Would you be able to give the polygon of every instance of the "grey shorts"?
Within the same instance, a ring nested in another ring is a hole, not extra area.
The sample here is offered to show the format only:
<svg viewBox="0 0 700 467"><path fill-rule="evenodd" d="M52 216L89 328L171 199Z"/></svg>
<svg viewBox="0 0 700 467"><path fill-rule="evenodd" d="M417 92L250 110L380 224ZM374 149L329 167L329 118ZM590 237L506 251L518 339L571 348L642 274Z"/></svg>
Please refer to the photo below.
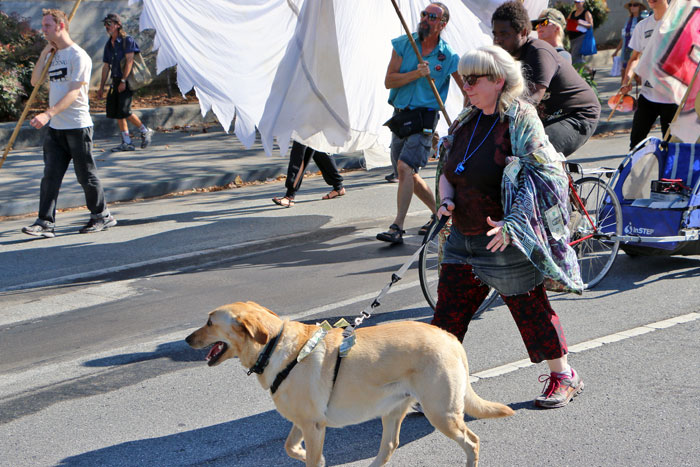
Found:
<svg viewBox="0 0 700 467"><path fill-rule="evenodd" d="M392 133L391 150L392 165L396 165L399 160L402 161L410 167L417 173L419 169L427 165L432 145L432 134L427 134L419 133L411 135L405 138L401 138Z"/></svg>
<svg viewBox="0 0 700 467"><path fill-rule="evenodd" d="M470 264L479 279L503 295L520 295L530 291L543 282L544 276L517 247L510 245L502 252L491 252L485 248L492 238L486 235L463 235L453 226L444 247L443 263L464 264Z"/></svg>

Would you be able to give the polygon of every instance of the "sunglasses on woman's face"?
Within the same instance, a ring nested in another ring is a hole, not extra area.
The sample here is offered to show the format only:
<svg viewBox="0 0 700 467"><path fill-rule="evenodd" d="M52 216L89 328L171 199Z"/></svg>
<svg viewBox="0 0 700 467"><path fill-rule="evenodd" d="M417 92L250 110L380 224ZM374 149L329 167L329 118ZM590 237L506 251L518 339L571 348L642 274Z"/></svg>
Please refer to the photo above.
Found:
<svg viewBox="0 0 700 467"><path fill-rule="evenodd" d="M427 17L430 21L434 21L440 18L438 16L436 13L431 13L426 11L422 11L421 14L421 18L425 18Z"/></svg>
<svg viewBox="0 0 700 467"><path fill-rule="evenodd" d="M539 30L540 28L545 27L550 24L548 20L549 19L546 19L536 25L535 28L535 30Z"/></svg>
<svg viewBox="0 0 700 467"><path fill-rule="evenodd" d="M489 76L488 74L484 74L480 75L469 75L463 76L464 81L471 87L475 85L477 82L479 78Z"/></svg>

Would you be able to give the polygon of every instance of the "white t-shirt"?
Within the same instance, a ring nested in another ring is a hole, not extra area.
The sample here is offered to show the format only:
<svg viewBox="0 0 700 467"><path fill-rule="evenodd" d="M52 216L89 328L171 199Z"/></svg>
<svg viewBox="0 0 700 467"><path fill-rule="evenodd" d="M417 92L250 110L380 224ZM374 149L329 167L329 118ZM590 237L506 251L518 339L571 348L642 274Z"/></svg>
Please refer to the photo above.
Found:
<svg viewBox="0 0 700 467"><path fill-rule="evenodd" d="M649 43L653 33L662 21L657 21L652 13L650 16L639 22L633 30L629 45L632 50L643 53ZM642 79L641 94L650 101L658 103L675 103L674 101L655 91L649 83L646 77L650 70L641 70L637 67L634 71Z"/></svg>
<svg viewBox="0 0 700 467"><path fill-rule="evenodd" d="M71 46L57 51L50 65L48 74L50 83L49 94L49 105L53 106L65 96L70 90L70 84L76 82L82 83L78 97L68 108L52 117L49 124L51 128L62 130L84 128L94 125L89 112L88 87L92 66L92 62L88 54L74 42Z"/></svg>

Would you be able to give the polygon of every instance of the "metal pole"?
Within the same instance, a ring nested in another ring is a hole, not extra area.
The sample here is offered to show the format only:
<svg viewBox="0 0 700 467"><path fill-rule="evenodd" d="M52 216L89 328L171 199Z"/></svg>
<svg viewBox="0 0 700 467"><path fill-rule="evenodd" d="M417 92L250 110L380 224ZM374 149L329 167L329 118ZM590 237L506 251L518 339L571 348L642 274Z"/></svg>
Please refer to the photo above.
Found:
<svg viewBox="0 0 700 467"><path fill-rule="evenodd" d="M28 113L31 105L36 97L39 89L45 80L48 73L49 66L56 52L55 49L49 56L43 71L37 84L34 88L17 123L9 141L3 153L2 159L0 159L0 168L1 168L9 153ZM76 11L82 0L77 0L71 12L67 18L69 24L76 13Z"/></svg>
<svg viewBox="0 0 700 467"><path fill-rule="evenodd" d="M420 52L405 21L401 12L395 0L391 0L393 5L405 31L416 55L420 64L424 63ZM429 80L429 82L434 95L444 116L448 126L451 126L452 122L447 113L438 91L431 76L424 77Z"/></svg>

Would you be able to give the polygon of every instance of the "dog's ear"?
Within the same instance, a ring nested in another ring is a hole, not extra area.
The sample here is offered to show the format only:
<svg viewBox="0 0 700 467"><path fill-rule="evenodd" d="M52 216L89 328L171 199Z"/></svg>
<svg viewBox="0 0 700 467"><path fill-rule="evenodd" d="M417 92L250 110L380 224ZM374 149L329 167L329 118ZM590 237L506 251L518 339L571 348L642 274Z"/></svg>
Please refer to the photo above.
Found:
<svg viewBox="0 0 700 467"><path fill-rule="evenodd" d="M266 344L269 338L269 334L260 321L256 316L250 313L245 313L237 317L237 320L243 328L247 334L259 344Z"/></svg>

